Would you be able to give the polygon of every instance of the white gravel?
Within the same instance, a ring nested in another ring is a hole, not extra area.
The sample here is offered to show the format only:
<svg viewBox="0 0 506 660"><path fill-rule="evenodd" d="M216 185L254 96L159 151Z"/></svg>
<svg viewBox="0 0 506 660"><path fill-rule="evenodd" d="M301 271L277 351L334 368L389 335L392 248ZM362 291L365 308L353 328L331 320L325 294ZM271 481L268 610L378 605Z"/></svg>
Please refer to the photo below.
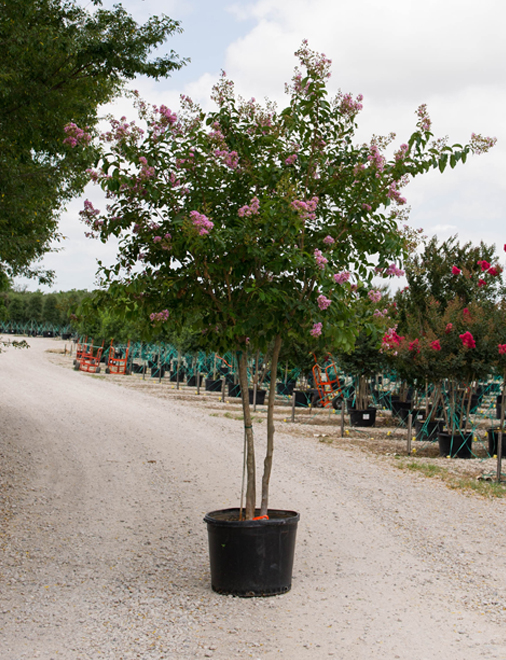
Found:
<svg viewBox="0 0 506 660"><path fill-rule="evenodd" d="M109 379L74 372L45 350L63 347L59 340L33 339L29 351L10 351L0 356L0 660L65 659L156 660L205 658L308 659L468 660L506 657L506 502L492 501L450 490L440 482L395 469L382 458L317 442L312 433L288 435L282 426L277 432L271 506L301 511L292 592L272 598L244 599L216 595L210 590L206 529L202 519L207 511L237 505L240 491L242 439L241 421L211 415L204 399L191 403L118 386ZM255 431L260 439L264 430L260 424Z"/></svg>

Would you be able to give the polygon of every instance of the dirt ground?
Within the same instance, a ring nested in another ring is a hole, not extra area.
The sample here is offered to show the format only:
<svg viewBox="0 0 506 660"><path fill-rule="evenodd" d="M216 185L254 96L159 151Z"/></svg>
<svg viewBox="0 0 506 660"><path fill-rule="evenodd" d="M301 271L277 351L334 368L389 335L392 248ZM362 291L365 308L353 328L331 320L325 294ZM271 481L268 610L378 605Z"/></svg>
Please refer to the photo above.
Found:
<svg viewBox="0 0 506 660"><path fill-rule="evenodd" d="M277 427L271 499L271 507L300 511L292 591L280 597L243 599L215 594L210 587L206 528L202 518L208 510L237 506L240 497L243 438L239 405L164 382L142 381L141 376L117 377L75 372L60 340L30 339L30 350L4 352L0 357L0 651L1 660L147 659L233 658L338 659L465 660L506 658L506 500L481 497L397 466L406 452L406 430L387 427L340 433L338 413L298 411L293 424L289 403L276 409ZM476 460L449 460L431 455L432 448L417 446L425 462L472 477L496 468L476 442ZM265 416L261 407L254 417L260 465L263 449Z"/></svg>

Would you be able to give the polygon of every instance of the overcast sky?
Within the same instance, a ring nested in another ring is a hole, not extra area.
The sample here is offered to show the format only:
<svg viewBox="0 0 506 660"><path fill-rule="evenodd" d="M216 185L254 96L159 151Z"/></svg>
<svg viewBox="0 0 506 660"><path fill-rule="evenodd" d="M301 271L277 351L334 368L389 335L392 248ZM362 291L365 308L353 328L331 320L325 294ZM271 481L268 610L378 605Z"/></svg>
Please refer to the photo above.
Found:
<svg viewBox="0 0 506 660"><path fill-rule="evenodd" d="M180 93L188 94L205 108L210 108L209 94L222 69L235 81L238 93L259 100L266 97L285 104L284 83L290 80L296 61L294 53L306 37L311 48L324 53L333 60L330 90L364 94L364 109L358 118L360 142L366 141L374 134L397 133L396 145L406 141L416 125L415 111L422 102L428 105L435 137L448 135L451 143L468 141L472 132L497 137L498 143L491 153L470 158L466 164L444 173L432 172L412 182L403 193L412 209L410 222L415 228L422 227L427 235L437 234L442 240L457 233L461 241L495 243L501 251L506 239L506 41L504 34L506 3L502 0L339 0L123 0L122 5L141 23L151 15L164 13L180 21L185 32L172 38L162 50L173 50L192 61L172 78L157 82L144 79L131 84L150 102L163 103L177 111ZM47 255L44 264L56 271L55 290L94 287L97 258L112 264L116 248L86 239L78 213L86 196L99 204L99 192L90 188L82 198L71 203L61 219L61 231L66 237L60 253ZM106 109L119 117L125 113L134 118L125 100ZM35 290L36 282L17 281ZM110 8L116 1L103 0L103 5Z"/></svg>

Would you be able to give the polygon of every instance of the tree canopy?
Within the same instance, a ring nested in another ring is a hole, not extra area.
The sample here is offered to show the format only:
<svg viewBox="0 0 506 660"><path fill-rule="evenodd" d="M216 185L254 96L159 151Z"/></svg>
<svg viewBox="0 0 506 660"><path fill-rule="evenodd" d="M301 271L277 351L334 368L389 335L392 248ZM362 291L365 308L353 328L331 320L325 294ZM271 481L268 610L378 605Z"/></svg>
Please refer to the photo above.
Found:
<svg viewBox="0 0 506 660"><path fill-rule="evenodd" d="M93 151L72 150L63 128L71 122L87 127L87 135L97 123L99 107L121 93L125 82L140 74L158 79L181 67L185 63L172 51L162 57L150 58L151 52L179 29L179 23L166 16L152 17L143 25L138 25L120 4L112 10L101 9L99 0L92 0L95 11L89 12L73 0L0 0L0 41L2 52L0 64L0 274L38 276L40 281L50 281L51 274L32 267L33 262L51 249L51 243L58 238L58 214L70 198L82 191L86 181L85 169L93 162Z"/></svg>

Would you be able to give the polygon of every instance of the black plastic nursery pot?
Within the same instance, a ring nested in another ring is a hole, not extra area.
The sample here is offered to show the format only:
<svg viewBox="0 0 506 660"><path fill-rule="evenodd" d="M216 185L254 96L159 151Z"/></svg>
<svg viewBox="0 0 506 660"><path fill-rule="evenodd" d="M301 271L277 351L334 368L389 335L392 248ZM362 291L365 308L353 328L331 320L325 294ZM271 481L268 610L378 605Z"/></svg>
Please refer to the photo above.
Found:
<svg viewBox="0 0 506 660"><path fill-rule="evenodd" d="M261 389L257 389L256 394L256 404L259 405L264 405L266 393L266 390ZM254 403L254 391L253 389L249 389L249 403L252 404Z"/></svg>
<svg viewBox="0 0 506 660"><path fill-rule="evenodd" d="M165 374L165 370L164 367L159 368L157 367L152 367L150 371L151 376L152 378L156 378L160 377L164 378Z"/></svg>
<svg viewBox="0 0 506 660"><path fill-rule="evenodd" d="M305 391L299 390L295 392L295 407L303 407L307 408L311 406L314 395L315 390L307 390Z"/></svg>
<svg viewBox="0 0 506 660"><path fill-rule="evenodd" d="M203 518L207 524L212 588L215 592L243 597L270 596L286 593L291 588L297 526L301 515L293 511L268 509L269 520L239 521L239 508L211 511ZM255 515L260 515L258 510Z"/></svg>
<svg viewBox="0 0 506 660"><path fill-rule="evenodd" d="M501 418L501 408L502 394L501 394L496 397L496 418L499 419Z"/></svg>
<svg viewBox="0 0 506 660"><path fill-rule="evenodd" d="M234 384L229 382L228 385L228 396L231 398L240 398L241 396L241 391L240 384L238 383Z"/></svg>
<svg viewBox="0 0 506 660"><path fill-rule="evenodd" d="M276 390L278 395L283 396L292 396L294 388L296 384L295 381L288 381L279 383L281 382L276 383Z"/></svg>
<svg viewBox="0 0 506 660"><path fill-rule="evenodd" d="M187 381L187 385L191 387L196 387L197 385L197 376L195 375L191 375L193 376L189 376ZM201 374L199 377L200 381L200 385L202 385L203 380L203 376Z"/></svg>
<svg viewBox="0 0 506 660"><path fill-rule="evenodd" d="M488 452L491 457L497 455L499 434L501 428L495 427L491 427L486 429L488 438ZM506 431L503 431L502 440L502 456L506 458Z"/></svg>
<svg viewBox="0 0 506 660"><path fill-rule="evenodd" d="M186 373L185 375L185 370L181 369L180 371L179 369L179 379L178 376L178 372L173 370L170 374L170 382L178 382L183 383Z"/></svg>
<svg viewBox="0 0 506 660"><path fill-rule="evenodd" d="M355 399L354 397L350 397L346 399L346 409L348 413L350 413L355 410Z"/></svg>
<svg viewBox="0 0 506 660"><path fill-rule="evenodd" d="M419 441L436 441L440 432L443 432L444 424L443 420L428 421L416 418L414 424L416 440Z"/></svg>
<svg viewBox="0 0 506 660"><path fill-rule="evenodd" d="M406 418L412 408L412 401L402 401L392 398L392 408L391 406L392 413L402 419L402 415Z"/></svg>
<svg viewBox="0 0 506 660"><path fill-rule="evenodd" d="M458 432L451 434L447 432L440 432L438 435L439 449L441 457L446 457L468 459L472 458L472 448L473 432L468 432L464 433Z"/></svg>
<svg viewBox="0 0 506 660"><path fill-rule="evenodd" d="M349 410L350 420L351 426L360 427L371 427L375 425L376 415L376 408L371 408L364 410L359 410L355 409Z"/></svg>
<svg viewBox="0 0 506 660"><path fill-rule="evenodd" d="M206 391L215 392L221 392L222 388L222 380L220 379L216 380L207 378L205 381L205 389Z"/></svg>

